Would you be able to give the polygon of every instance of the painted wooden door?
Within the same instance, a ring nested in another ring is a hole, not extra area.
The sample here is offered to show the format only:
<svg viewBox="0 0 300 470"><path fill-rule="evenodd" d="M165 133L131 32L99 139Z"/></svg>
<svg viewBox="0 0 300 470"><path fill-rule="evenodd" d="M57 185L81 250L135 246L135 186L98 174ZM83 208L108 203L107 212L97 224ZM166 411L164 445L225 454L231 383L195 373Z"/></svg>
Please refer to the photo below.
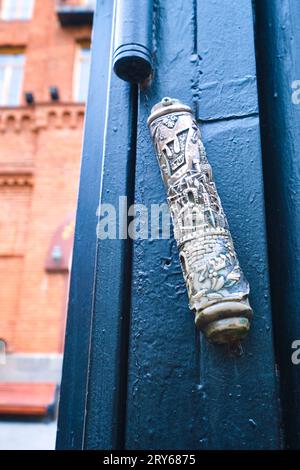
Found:
<svg viewBox="0 0 300 470"><path fill-rule="evenodd" d="M256 72L252 0L156 0L153 22L155 75L151 86L143 90L120 80L111 70L111 53L113 30L113 1L98 0L93 34L91 83L87 111L69 305L57 448L93 449L279 449L281 445L279 414L279 396L273 347L262 165ZM126 223L126 205L164 203L165 194L146 122L152 106L165 96L176 97L193 108L202 131L204 141L241 264L251 286L251 302L255 315L251 330L238 356L225 347L208 344L195 328L179 263L177 249L173 238L165 240L96 239L99 203L112 205L117 209L119 226Z"/></svg>
<svg viewBox="0 0 300 470"><path fill-rule="evenodd" d="M299 156L300 140L300 3L296 0L274 1L256 1L257 60L260 97L260 113L264 161L265 187L268 229L268 241L270 249L270 277L273 302L273 312L275 336L276 356L280 377L283 428L286 448L300 449L300 367L299 363L300 329L300 300L299 296L300 278L300 210L299 186L300 182L300 161Z"/></svg>

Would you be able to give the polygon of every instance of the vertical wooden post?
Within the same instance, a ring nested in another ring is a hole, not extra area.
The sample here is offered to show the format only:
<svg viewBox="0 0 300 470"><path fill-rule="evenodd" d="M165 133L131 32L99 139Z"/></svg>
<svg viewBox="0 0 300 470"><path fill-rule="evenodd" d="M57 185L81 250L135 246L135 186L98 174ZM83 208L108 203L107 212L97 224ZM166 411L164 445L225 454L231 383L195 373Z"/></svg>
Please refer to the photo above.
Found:
<svg viewBox="0 0 300 470"><path fill-rule="evenodd" d="M195 331L179 263L175 240L139 240L133 244L133 271L127 413L126 448L181 449L278 449L280 445L278 399L272 338L272 326L268 279L260 136L257 98L252 6L250 0L217 1L164 0L157 1L154 27L156 48L155 65L155 80L151 88L140 93L138 131L135 201L148 206L152 203L164 203L165 195L147 128L147 120L152 106L165 96L175 97L194 108L201 123L203 140L212 168L240 261L251 288L250 302L254 312L252 329L242 346L244 352L237 356L224 347L207 344Z"/></svg>
<svg viewBox="0 0 300 470"><path fill-rule="evenodd" d="M281 384L281 395L287 448L300 448L300 365L292 363L293 345L294 341L300 340L300 298L299 294L300 280L300 211L300 162L299 158L300 146L300 47L299 2L292 0L279 1L258 0L254 3L256 7L257 55L262 129L268 229L268 238L270 251L271 283L272 288L277 361Z"/></svg>
<svg viewBox="0 0 300 470"><path fill-rule="evenodd" d="M111 74L111 43L113 4L110 0L98 0L94 26L91 83L87 113L72 274L58 433L58 448L113 449L278 449L280 445L277 387L274 362L267 262L264 207L251 0L214 0L156 0L153 29L155 52L154 58L155 74L151 87L140 91ZM195 330L193 319L188 309L186 292L178 261L175 240L128 240L118 235L116 239L96 240L96 213L99 202L119 208L119 196L126 196L129 201L149 205L165 202L165 194L154 155L147 124L150 108L164 96L173 96L192 106L202 126L203 138L229 222L238 255L251 287L251 302L255 315L251 332L239 352L206 344Z"/></svg>
<svg viewBox="0 0 300 470"><path fill-rule="evenodd" d="M107 116L107 96L110 83L110 57L108 53L111 43L113 8L113 3L109 0L98 0L97 7L94 17L94 24L90 88L86 114L84 138L74 246L65 346L57 438L57 449L81 449L84 445L84 438L88 373L90 361L89 357L92 322L94 307L95 264L97 248L96 230L97 222L96 212L99 202L101 175L104 153L105 124Z"/></svg>

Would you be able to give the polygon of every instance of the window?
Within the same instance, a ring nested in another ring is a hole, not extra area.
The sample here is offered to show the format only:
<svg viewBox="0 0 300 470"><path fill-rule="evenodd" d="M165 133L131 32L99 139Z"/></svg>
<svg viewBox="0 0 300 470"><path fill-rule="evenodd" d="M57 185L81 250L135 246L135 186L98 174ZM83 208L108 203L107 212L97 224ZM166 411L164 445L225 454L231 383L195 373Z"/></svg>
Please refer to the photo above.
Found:
<svg viewBox="0 0 300 470"><path fill-rule="evenodd" d="M34 0L2 0L1 17L4 20L29 20L32 16Z"/></svg>
<svg viewBox="0 0 300 470"><path fill-rule="evenodd" d="M21 92L23 76L24 60L24 55L22 52L9 50L4 51L0 49L0 106L16 106L20 104Z"/></svg>
<svg viewBox="0 0 300 470"><path fill-rule="evenodd" d="M80 44L77 54L77 58L75 66L74 97L75 101L80 102L85 102L87 98L89 81L90 67L90 46L89 42L84 44Z"/></svg>
<svg viewBox="0 0 300 470"><path fill-rule="evenodd" d="M1 339L0 340L0 365L5 365L6 363L6 344L5 340Z"/></svg>

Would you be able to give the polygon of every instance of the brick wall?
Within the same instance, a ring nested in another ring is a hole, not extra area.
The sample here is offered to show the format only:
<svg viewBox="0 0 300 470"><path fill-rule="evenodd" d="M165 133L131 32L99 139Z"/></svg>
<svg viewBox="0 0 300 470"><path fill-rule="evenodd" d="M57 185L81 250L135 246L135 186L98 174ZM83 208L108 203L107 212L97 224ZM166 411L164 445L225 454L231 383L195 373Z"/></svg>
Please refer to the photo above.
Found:
<svg viewBox="0 0 300 470"><path fill-rule="evenodd" d="M90 38L89 26L61 28L55 12L55 0L35 0L34 14L31 21L0 21L0 47L7 46L24 47L26 57L23 90L33 92L37 103L33 106L27 106L23 98L22 106L15 108L0 108L0 331L0 338L6 340L10 352L61 352L65 314L66 292L68 277L66 270L46 271L46 261L55 231L76 207L84 111L84 105L73 103L73 73L78 41ZM49 86L57 86L60 93L60 103L50 103Z"/></svg>

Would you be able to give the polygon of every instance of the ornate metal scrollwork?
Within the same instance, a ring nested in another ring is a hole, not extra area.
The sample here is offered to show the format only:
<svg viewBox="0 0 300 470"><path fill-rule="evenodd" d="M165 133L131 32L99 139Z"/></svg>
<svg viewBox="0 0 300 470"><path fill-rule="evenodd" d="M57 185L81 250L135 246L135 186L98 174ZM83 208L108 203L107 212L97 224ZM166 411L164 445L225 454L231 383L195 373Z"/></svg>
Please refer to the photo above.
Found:
<svg viewBox="0 0 300 470"><path fill-rule="evenodd" d="M163 180L166 186L168 203L174 226L174 234L178 245L182 269L188 292L190 308L195 312L195 323L205 334L208 340L218 343L234 342L244 337L249 330L252 311L248 301L249 287L239 264L228 225L212 175L212 170L207 158L200 131L189 107L174 99L166 98L152 108L148 123L153 140Z"/></svg>

